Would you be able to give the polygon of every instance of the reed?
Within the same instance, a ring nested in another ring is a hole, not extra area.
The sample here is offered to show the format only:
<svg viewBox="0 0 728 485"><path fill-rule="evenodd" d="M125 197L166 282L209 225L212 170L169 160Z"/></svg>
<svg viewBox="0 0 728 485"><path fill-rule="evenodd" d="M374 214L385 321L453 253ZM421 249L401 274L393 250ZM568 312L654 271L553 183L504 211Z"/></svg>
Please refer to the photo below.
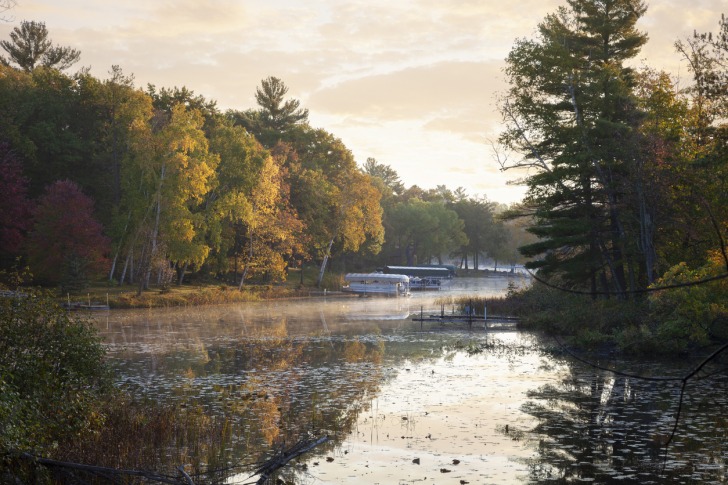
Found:
<svg viewBox="0 0 728 485"><path fill-rule="evenodd" d="M90 435L80 440L72 440L55 459L75 463L91 463L97 466L128 470L152 470L174 476L178 473L178 467L184 464L186 473L205 478L194 483L214 482L222 477L216 476L215 470L221 470L229 466L231 461L232 437L230 422L224 416L210 417L200 406L163 405L147 399L138 399L126 392L118 391L106 404L101 425Z"/></svg>

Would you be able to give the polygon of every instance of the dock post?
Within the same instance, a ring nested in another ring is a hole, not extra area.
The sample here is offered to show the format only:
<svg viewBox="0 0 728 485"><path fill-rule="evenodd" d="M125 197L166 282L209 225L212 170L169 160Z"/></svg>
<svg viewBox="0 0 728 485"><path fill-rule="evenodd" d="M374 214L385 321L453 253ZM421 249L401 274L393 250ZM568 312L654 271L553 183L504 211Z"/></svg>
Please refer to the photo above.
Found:
<svg viewBox="0 0 728 485"><path fill-rule="evenodd" d="M484 303L484 317L483 315L484 321L484 330L487 330L487 303Z"/></svg>

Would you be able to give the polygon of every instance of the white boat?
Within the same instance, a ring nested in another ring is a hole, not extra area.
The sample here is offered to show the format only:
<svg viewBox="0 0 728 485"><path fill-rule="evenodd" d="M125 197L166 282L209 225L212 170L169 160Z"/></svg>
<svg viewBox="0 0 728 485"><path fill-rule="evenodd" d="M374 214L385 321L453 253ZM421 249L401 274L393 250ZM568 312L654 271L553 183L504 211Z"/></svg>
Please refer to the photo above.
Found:
<svg viewBox="0 0 728 485"><path fill-rule="evenodd" d="M412 277L410 280L410 287L411 291L438 291L442 289L443 283L448 281L441 278L435 277Z"/></svg>
<svg viewBox="0 0 728 485"><path fill-rule="evenodd" d="M343 288L343 291L347 291L363 295L410 296L410 279L407 275L376 273L350 273L345 276L345 280L348 285Z"/></svg>

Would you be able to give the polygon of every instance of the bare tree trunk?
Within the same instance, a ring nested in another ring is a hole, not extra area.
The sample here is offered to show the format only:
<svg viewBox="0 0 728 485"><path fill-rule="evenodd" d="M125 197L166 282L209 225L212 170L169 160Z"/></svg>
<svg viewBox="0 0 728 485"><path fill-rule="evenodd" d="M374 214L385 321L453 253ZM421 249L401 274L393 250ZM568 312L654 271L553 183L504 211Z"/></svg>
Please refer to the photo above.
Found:
<svg viewBox="0 0 728 485"><path fill-rule="evenodd" d="M131 257L132 250L130 249L129 253L127 254L121 276L120 275L119 284L123 285L129 265Z"/></svg>
<svg viewBox="0 0 728 485"><path fill-rule="evenodd" d="M246 277L249 269L249 265L251 264L254 253L253 246L253 242L254 240L252 227L250 230L250 237L249 252L248 259L245 264L242 276L241 275L239 286L239 290L242 290L244 283Z"/></svg>
<svg viewBox="0 0 728 485"><path fill-rule="evenodd" d="M249 265L250 264L246 263L243 270L240 280L238 288L241 291L244 285L245 279L247 276Z"/></svg>
<svg viewBox="0 0 728 485"><path fill-rule="evenodd" d="M329 243L326 251L320 268L319 275L317 281L317 287L320 287L322 282L328 261L331 249L333 245L334 239L332 238Z"/></svg>
<svg viewBox="0 0 728 485"><path fill-rule="evenodd" d="M654 238L654 228L651 217L648 211L641 182L638 189L639 205L640 231L641 247L644 256L644 261L647 280L648 285L654 283L655 277L654 273L656 261L656 254L653 242Z"/></svg>
<svg viewBox="0 0 728 485"><path fill-rule="evenodd" d="M178 275L178 286L181 286L183 283L184 276L187 268L188 267L188 263L186 262L181 269L181 270Z"/></svg>
<svg viewBox="0 0 728 485"><path fill-rule="evenodd" d="M119 250L117 250L112 261L112 264L109 273L108 281L110 282L113 281L113 276L115 272L116 265L119 254Z"/></svg>
<svg viewBox="0 0 728 485"><path fill-rule="evenodd" d="M125 225L124 230L123 230L121 239L119 242L119 246L114 256L111 268L109 274L109 281L112 281L118 259L123 247L123 243L124 237L128 228L131 216L130 212Z"/></svg>
<svg viewBox="0 0 728 485"><path fill-rule="evenodd" d="M152 270L153 262L157 254L158 238L161 214L161 199L162 195L161 192L163 183L165 178L166 169L166 165L163 164L160 171L160 179L158 189L156 205L155 220L154 226L152 231L151 242L152 245L149 257L149 262L144 280L144 289L148 289Z"/></svg>

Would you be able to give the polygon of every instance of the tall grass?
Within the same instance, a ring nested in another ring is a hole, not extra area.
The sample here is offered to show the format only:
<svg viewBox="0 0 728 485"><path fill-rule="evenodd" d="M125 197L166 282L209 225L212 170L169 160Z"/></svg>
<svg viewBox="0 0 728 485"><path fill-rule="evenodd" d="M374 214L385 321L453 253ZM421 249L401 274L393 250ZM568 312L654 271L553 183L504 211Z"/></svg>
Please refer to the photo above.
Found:
<svg viewBox="0 0 728 485"><path fill-rule="evenodd" d="M118 391L109 401L104 409L103 425L98 427L93 434L81 440L70 440L56 458L62 461L93 464L97 466L126 470L149 470L174 476L178 474L178 467L183 464L187 473L192 476L206 477L194 483L219 482L223 477L221 472L209 472L229 468L231 459L231 425L225 417L211 417L199 406L162 405L151 400L137 399L130 394Z"/></svg>

